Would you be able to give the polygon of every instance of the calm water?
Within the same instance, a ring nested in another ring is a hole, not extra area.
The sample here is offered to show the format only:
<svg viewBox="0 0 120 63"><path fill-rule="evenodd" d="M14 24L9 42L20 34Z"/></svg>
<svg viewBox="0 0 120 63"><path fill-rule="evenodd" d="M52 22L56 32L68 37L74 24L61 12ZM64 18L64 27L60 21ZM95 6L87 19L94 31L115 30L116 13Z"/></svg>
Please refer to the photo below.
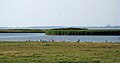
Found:
<svg viewBox="0 0 120 63"><path fill-rule="evenodd" d="M72 42L76 42L79 38L81 42L105 42L107 40L109 42L120 42L120 36L56 36L46 35L43 33L0 33L0 41L21 41L32 40L30 41L44 40L49 41L50 40L54 40L58 42L60 41L64 41L68 42L68 41Z"/></svg>

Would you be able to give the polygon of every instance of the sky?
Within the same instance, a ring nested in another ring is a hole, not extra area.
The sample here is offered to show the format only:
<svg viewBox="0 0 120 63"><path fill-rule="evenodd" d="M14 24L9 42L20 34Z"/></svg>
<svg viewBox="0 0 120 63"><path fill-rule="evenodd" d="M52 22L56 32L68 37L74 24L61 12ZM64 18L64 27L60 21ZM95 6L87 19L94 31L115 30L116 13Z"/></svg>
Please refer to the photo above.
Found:
<svg viewBox="0 0 120 63"><path fill-rule="evenodd" d="M0 26L106 26L107 24L114 25L120 25L120 0L0 0Z"/></svg>

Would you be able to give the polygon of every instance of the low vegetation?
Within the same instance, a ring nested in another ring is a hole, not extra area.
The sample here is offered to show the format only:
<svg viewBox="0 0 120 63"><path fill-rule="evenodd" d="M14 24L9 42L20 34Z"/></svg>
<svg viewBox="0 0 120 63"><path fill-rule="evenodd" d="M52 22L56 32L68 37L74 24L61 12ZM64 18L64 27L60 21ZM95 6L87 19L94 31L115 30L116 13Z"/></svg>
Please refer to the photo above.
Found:
<svg viewBox="0 0 120 63"><path fill-rule="evenodd" d="M97 43L93 42L95 43L89 42L90 43L84 42L86 43L82 42L83 43L79 42L0 42L0 63L120 63L120 43L106 43L108 42L101 43L103 42L99 43Z"/></svg>
<svg viewBox="0 0 120 63"><path fill-rule="evenodd" d="M91 30L84 28L62 28L58 29L50 29L46 30L38 29L0 29L0 33L45 33L47 35L120 35L120 30Z"/></svg>
<svg viewBox="0 0 120 63"><path fill-rule="evenodd" d="M45 31L40 29L0 29L0 33L45 33Z"/></svg>
<svg viewBox="0 0 120 63"><path fill-rule="evenodd" d="M46 35L120 35L120 30L95 30L81 29L50 29L52 30L47 30L46 33Z"/></svg>
<svg viewBox="0 0 120 63"><path fill-rule="evenodd" d="M86 28L73 28L69 27L71 28L62 28L50 29L53 30L89 30Z"/></svg>

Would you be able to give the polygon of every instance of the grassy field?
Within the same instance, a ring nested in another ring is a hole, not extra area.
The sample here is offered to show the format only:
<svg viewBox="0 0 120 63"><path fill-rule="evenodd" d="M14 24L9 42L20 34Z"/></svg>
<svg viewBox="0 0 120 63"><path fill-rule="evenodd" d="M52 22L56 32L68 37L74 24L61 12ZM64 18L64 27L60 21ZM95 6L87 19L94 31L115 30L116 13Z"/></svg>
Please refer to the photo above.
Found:
<svg viewBox="0 0 120 63"><path fill-rule="evenodd" d="M0 42L0 63L120 63L120 43L106 43L108 42L101 43L103 42L99 43L95 43L89 42L91 43L71 42L47 42L49 43L43 42Z"/></svg>

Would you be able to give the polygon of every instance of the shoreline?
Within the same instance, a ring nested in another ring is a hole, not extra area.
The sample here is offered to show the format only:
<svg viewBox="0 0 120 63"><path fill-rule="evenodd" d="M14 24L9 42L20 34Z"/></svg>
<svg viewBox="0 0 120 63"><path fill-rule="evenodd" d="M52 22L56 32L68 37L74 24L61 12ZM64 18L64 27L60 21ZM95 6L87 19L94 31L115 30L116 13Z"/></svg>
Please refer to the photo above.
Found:
<svg viewBox="0 0 120 63"><path fill-rule="evenodd" d="M29 40L17 41L18 40L14 41L15 40L11 41L13 40L9 40L7 41L0 41L1 42L43 42L47 43L56 42L64 42L77 43L108 43L106 42L111 43L120 43L120 41L116 42L109 41L105 40L107 41L99 41L101 42L93 41L94 42L90 41L74 41L76 42L72 41L56 41L52 40L54 41L50 40L51 41L44 40L38 41L40 40L35 40L31 41L33 40Z"/></svg>

